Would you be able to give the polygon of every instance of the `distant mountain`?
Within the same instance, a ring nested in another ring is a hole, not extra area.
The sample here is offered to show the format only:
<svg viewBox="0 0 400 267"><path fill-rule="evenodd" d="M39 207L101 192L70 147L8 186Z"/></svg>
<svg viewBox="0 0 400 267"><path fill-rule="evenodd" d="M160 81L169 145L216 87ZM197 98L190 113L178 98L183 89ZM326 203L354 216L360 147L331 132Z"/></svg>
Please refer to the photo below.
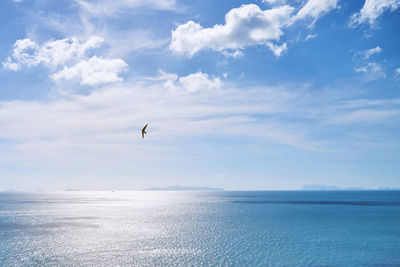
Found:
<svg viewBox="0 0 400 267"><path fill-rule="evenodd" d="M13 193L17 192L17 190L11 189L7 190L1 191L0 192L5 193Z"/></svg>
<svg viewBox="0 0 400 267"><path fill-rule="evenodd" d="M349 191L368 190L400 190L400 188L396 187L381 187L374 189L374 188L354 187L348 187L342 188L337 186L331 185L305 185L301 187L300 190L309 191L332 191L345 190Z"/></svg>
<svg viewBox="0 0 400 267"><path fill-rule="evenodd" d="M344 190L336 186L324 185L305 185L301 187L300 190L315 191L313 190L324 191L342 190Z"/></svg>
<svg viewBox="0 0 400 267"><path fill-rule="evenodd" d="M378 190L400 190L400 187L379 187Z"/></svg>
<svg viewBox="0 0 400 267"><path fill-rule="evenodd" d="M221 188L205 187L193 187L175 186L171 186L169 187L152 187L144 189L142 190L149 191L222 191L225 190Z"/></svg>

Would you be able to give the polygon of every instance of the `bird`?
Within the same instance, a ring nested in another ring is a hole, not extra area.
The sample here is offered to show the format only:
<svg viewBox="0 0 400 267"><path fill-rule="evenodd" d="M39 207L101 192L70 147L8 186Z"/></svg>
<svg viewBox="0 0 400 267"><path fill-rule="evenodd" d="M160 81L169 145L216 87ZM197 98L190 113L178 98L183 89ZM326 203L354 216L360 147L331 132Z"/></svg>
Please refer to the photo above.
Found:
<svg viewBox="0 0 400 267"><path fill-rule="evenodd" d="M142 132L142 138L143 140L146 133L147 135L146 129L148 125L148 123L143 127Z"/></svg>

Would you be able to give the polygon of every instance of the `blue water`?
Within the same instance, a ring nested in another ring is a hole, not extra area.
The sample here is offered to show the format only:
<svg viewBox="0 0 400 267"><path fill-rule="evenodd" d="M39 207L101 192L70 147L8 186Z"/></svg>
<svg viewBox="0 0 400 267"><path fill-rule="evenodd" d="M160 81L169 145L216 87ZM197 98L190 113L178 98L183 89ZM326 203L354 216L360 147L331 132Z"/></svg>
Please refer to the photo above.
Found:
<svg viewBox="0 0 400 267"><path fill-rule="evenodd" d="M138 192L64 192L42 193L0 193L0 266L400 266L400 191L288 192Z"/></svg>

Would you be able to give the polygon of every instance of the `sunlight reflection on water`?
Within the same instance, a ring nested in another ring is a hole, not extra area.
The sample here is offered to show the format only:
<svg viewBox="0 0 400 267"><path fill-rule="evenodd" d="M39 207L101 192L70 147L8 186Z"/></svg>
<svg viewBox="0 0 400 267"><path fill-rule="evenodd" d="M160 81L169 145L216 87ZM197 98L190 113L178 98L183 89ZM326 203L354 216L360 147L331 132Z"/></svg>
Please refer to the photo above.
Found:
<svg viewBox="0 0 400 267"><path fill-rule="evenodd" d="M0 266L17 265L108 266L112 265L133 266L176 266L227 265L231 266L300 265L357 265L366 263L387 264L400 264L399 254L400 242L394 233L400 230L400 206L393 205L399 201L399 193L357 193L352 195L340 193L325 194L285 192L181 192L156 191L125 191L121 192L69 192L0 194ZM351 203L379 203L388 203L387 206L360 206Z"/></svg>

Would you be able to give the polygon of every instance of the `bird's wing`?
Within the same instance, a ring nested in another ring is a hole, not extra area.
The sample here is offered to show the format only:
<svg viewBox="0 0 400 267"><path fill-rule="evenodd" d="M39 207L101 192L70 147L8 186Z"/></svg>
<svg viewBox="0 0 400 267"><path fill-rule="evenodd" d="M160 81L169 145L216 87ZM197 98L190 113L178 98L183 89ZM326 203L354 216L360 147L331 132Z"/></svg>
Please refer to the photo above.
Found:
<svg viewBox="0 0 400 267"><path fill-rule="evenodd" d="M145 131L148 125L147 123L142 130L142 132Z"/></svg>

